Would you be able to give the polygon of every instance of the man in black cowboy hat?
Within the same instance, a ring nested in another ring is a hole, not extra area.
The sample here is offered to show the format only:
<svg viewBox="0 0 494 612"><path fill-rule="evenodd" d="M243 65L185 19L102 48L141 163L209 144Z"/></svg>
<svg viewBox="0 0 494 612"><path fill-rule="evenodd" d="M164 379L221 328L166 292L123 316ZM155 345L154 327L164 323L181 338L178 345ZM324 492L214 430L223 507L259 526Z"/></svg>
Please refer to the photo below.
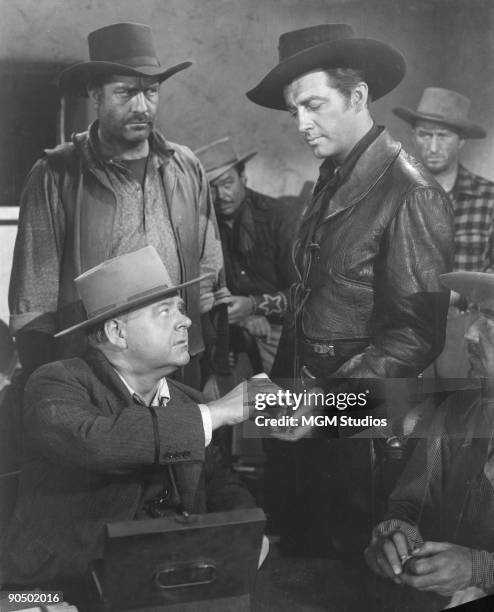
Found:
<svg viewBox="0 0 494 612"><path fill-rule="evenodd" d="M385 518L375 529L365 554L368 564L376 573L431 596L435 609L443 608L445 602L436 595L451 598L451 607L494 592L494 414L492 401L494 386L494 274L480 272L458 271L442 276L445 286L467 297L478 309L476 318L467 329L465 336L469 354L470 376L481 381L481 388L460 391L448 397L426 428L415 434L422 437L390 497Z"/></svg>
<svg viewBox="0 0 494 612"><path fill-rule="evenodd" d="M253 500L233 473L222 465L217 450L210 444L212 431L221 426L239 423L249 416L241 384L216 402L201 404L201 393L167 378L171 373L189 362L188 333L191 323L179 292L205 279L199 276L176 286L155 249L151 246L111 259L87 271L74 281L86 310L85 320L58 333L61 337L81 330L88 336L90 349L84 356L45 364L31 376L26 387L23 420L26 459L21 471L18 501L2 548L3 584L76 588L90 561L102 555L104 524L114 521L216 511L253 506ZM275 391L279 389L268 380L255 380L255 392Z"/></svg>
<svg viewBox="0 0 494 612"><path fill-rule="evenodd" d="M378 379L416 377L443 349L448 296L438 277L451 268L453 245L453 221L450 203L439 185L409 157L385 129L374 124L369 108L370 102L384 96L397 86L405 74L405 60L395 49L379 41L355 37L350 25L329 23L283 34L279 41L280 63L246 96L261 106L289 112L305 142L322 162L318 183L302 215L294 254L299 275L291 308L296 339L295 368L306 385L319 384L327 391L355 389L362 380L362 390L379 388ZM308 440L306 457L301 459L310 473L324 472L320 482L301 495L301 510L310 507L320 515L313 523L328 525L327 506L322 501L331 478L326 472L338 459L315 458L315 446ZM290 375L294 365L275 361L272 376ZM289 355L282 335L278 357ZM295 431L283 439L297 438L302 430Z"/></svg>
<svg viewBox="0 0 494 612"><path fill-rule="evenodd" d="M86 133L76 134L71 141L47 152L32 169L23 191L10 288L11 330L16 336L21 361L27 374L40 364L61 356L80 354L83 344L82 335L54 343L51 336L56 331L79 320L81 316L73 279L91 267L110 257L129 252L148 244L153 245L167 265L173 282L177 284L204 272L214 272L213 277L187 289L185 298L192 321L189 350L193 357L203 349L199 314L213 306L213 292L222 281L219 277L222 266L221 247L207 180L197 158L186 147L167 141L153 128L158 109L160 83L192 64L187 61L168 68L161 66L156 56L150 27L135 23L117 23L91 32L88 37L90 60L67 68L60 75L61 91L88 96L99 116Z"/></svg>
<svg viewBox="0 0 494 612"><path fill-rule="evenodd" d="M405 107L394 108L393 113L411 125L418 156L425 166L448 194L453 205L455 223L454 270L494 271L494 183L467 170L459 161L460 152L466 139L480 139L486 136L485 130L468 118L470 100L458 92L438 87L429 87L424 90L416 110ZM466 347L463 341L464 332L471 318L465 311L468 305L464 297L452 291L450 298L445 349L426 374L441 378L444 385L456 384L446 379L463 379L467 377L468 363Z"/></svg>
<svg viewBox="0 0 494 612"><path fill-rule="evenodd" d="M226 137L208 144L195 151L206 171L213 195L223 249L227 287L232 294L228 305L229 320L232 325L246 329L255 339L259 357L254 359L256 367L269 373L274 360L281 332L281 325L287 309L289 289L295 277L290 262L298 211L295 205L255 191L246 186L245 165L257 152L250 153L239 157L235 151L230 138ZM239 348L243 345L234 330L231 344Z"/></svg>
<svg viewBox="0 0 494 612"><path fill-rule="evenodd" d="M256 103L271 108L286 110L294 117L299 131L315 156L324 161L312 200L306 206L299 231L296 257L301 279L294 308L298 330L298 353L301 365L317 378L361 378L417 376L442 349L448 295L439 283L439 274L448 270L451 264L452 239L452 217L449 203L443 192L427 173L422 172L383 128L375 125L369 110L369 103L383 96L399 84L405 73L404 59L397 51L385 44L374 40L355 38L350 26L330 24L312 27L283 34L280 38L280 63L247 96Z"/></svg>

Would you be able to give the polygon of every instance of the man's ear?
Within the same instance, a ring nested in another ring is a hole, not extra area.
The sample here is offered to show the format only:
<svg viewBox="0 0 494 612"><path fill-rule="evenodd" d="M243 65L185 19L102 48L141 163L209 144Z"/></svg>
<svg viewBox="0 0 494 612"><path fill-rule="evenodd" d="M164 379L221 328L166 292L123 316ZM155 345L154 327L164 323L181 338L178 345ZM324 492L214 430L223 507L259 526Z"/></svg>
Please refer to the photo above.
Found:
<svg viewBox="0 0 494 612"><path fill-rule="evenodd" d="M460 139L458 145L458 149L460 149L464 146L465 142L465 140L460 137Z"/></svg>
<svg viewBox="0 0 494 612"><path fill-rule="evenodd" d="M364 110L368 105L369 92L367 83L363 81L355 86L351 94L351 99L350 97L351 104L358 111Z"/></svg>
<svg viewBox="0 0 494 612"><path fill-rule="evenodd" d="M113 318L115 319L110 319L105 322L104 327L108 340L113 346L120 348L127 348L127 338L125 322L121 319Z"/></svg>
<svg viewBox="0 0 494 612"><path fill-rule="evenodd" d="M101 88L97 87L91 87L89 84L87 87L87 91L88 97L93 105L96 110L99 106L101 94Z"/></svg>

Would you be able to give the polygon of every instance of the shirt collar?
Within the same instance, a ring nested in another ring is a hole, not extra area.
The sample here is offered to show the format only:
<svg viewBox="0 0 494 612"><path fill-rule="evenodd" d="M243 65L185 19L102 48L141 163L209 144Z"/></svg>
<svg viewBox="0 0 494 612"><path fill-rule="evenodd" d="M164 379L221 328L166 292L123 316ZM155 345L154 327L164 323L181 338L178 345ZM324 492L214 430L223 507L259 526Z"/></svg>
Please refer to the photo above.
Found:
<svg viewBox="0 0 494 612"><path fill-rule="evenodd" d="M455 182L451 191L447 193L453 195L457 194L462 193L469 195L477 195L478 188L471 173L460 163L458 165L458 170Z"/></svg>
<svg viewBox="0 0 494 612"><path fill-rule="evenodd" d="M170 395L169 387L167 382L166 377L162 377L159 382L154 396L151 401L150 406L156 407L166 405L169 401L171 396ZM115 371L127 389L129 393L133 398L137 398L142 405L147 405L143 398L137 393L119 372L114 368Z"/></svg>
<svg viewBox="0 0 494 612"><path fill-rule="evenodd" d="M373 124L366 134L357 142L341 165L338 165L331 156L325 160L320 167L319 185L323 185L329 180L335 180L335 184L342 184L350 174L352 170L363 153L369 146L383 131L385 127Z"/></svg>

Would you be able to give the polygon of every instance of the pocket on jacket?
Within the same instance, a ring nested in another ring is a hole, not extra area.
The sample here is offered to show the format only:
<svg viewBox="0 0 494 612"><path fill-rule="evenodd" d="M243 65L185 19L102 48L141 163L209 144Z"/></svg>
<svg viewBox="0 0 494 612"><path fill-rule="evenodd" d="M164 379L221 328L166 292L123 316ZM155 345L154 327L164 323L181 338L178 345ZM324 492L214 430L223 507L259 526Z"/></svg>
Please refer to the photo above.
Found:
<svg viewBox="0 0 494 612"><path fill-rule="evenodd" d="M348 284L357 286L368 290L373 291L373 287L372 283L357 279L354 279L347 276L336 270L333 270L334 276L340 280Z"/></svg>

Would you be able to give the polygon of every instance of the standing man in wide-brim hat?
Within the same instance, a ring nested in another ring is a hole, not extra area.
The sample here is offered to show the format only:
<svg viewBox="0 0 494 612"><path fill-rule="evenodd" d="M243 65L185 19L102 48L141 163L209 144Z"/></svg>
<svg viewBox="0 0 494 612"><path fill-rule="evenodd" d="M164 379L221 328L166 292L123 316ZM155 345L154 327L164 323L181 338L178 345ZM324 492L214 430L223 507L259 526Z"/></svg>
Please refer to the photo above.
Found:
<svg viewBox="0 0 494 612"><path fill-rule="evenodd" d="M454 91L437 87L429 87L424 90L416 111L405 106L393 109L394 114L411 125L418 156L422 162L448 194L453 204L455 220L455 247L454 270L485 271L494 268L494 246L492 238L494 207L494 183L467 170L459 161L460 151L466 139L485 139L486 133L484 129L469 119L470 100L466 96Z"/></svg>
<svg viewBox="0 0 494 612"><path fill-rule="evenodd" d="M295 279L291 259L291 253L300 207L248 188L245 165L257 152L237 154L229 137L225 137L208 144L195 151L205 169L211 187L223 249L227 287L232 294L228 308L231 336L231 347L234 353L245 349L241 330L246 330L254 339L259 355L253 354L254 367L260 368L269 373L273 364L281 332L282 323L288 307L290 286Z"/></svg>
<svg viewBox="0 0 494 612"><path fill-rule="evenodd" d="M60 357L81 354L85 342L82 334L54 342L51 334L80 320L81 312L73 279L101 261L151 244L167 264L173 282L178 284L205 272L214 272L213 277L187 288L185 297L192 322L189 350L194 358L203 348L200 314L211 308L222 267L221 247L207 179L196 157L184 146L169 142L155 129L161 83L191 65L188 60L166 68L158 61L150 28L142 23L117 23L93 31L88 36L90 60L71 65L59 75L61 91L89 97L98 116L87 132L74 135L71 142L47 151L32 169L23 190L9 295L11 331L15 334L22 364L26 375L42 363Z"/></svg>
<svg viewBox="0 0 494 612"><path fill-rule="evenodd" d="M470 99L455 91L437 87L429 87L424 90L416 110L402 106L393 109L394 114L409 124L413 130L413 140L419 158L447 193L453 205L455 226L454 271L494 271L494 183L470 171L460 163L460 153L466 139L481 139L486 137L486 130L469 119ZM450 300L445 349L426 374L442 378L442 384L448 386L462 384L468 373L468 362L466 345L463 339L465 331L471 321L471 315L464 315L469 303L466 298L452 290Z"/></svg>
<svg viewBox="0 0 494 612"><path fill-rule="evenodd" d="M295 367L297 375L310 384L318 383L325 390L374 389L378 379L416 377L442 350L449 295L439 281L439 275L450 270L453 250L453 221L450 203L439 185L409 157L384 128L375 124L370 111L370 103L387 94L399 84L405 73L405 61L399 52L387 44L374 40L355 37L351 27L344 24L325 24L285 33L279 39L279 62L258 85L247 93L248 98L260 106L289 112L300 134L322 164L318 181L302 216L295 253L299 276L292 307L296 339ZM319 482L305 496L301 506L312 505L314 514L321 513L320 518L327 526L331 521L323 514L328 511L323 501L331 479L325 471ZM307 465L317 453L310 439ZM290 371L281 367L275 362L273 376ZM318 465L311 465L312 472L320 471L324 460L318 455ZM284 439L296 438L300 432L286 434ZM316 543L322 539L316 530ZM280 343L279 356L285 354ZM360 388L356 379L364 380Z"/></svg>

